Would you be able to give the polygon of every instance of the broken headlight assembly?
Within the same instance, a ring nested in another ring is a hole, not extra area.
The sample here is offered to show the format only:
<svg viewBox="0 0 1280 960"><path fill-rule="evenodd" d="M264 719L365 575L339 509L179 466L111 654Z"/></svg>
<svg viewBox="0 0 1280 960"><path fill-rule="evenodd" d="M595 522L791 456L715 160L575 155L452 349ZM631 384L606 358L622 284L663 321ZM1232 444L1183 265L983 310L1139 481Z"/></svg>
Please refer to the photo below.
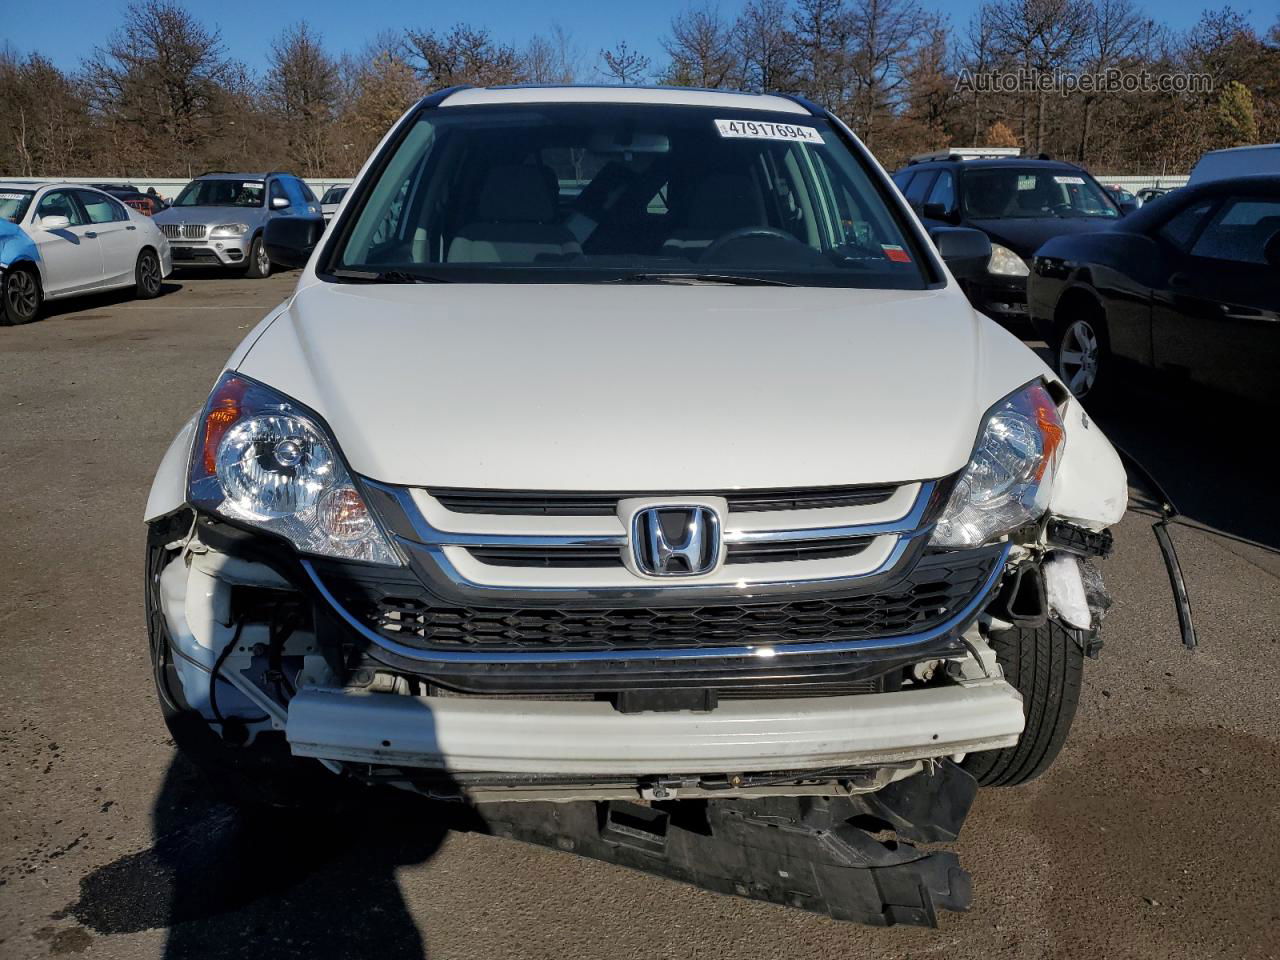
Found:
<svg viewBox="0 0 1280 960"><path fill-rule="evenodd" d="M352 480L336 444L315 414L281 393L238 374L227 372L221 377L206 404L196 430L189 469L189 500L196 508L283 537L304 553L399 566L399 559Z"/></svg>
<svg viewBox="0 0 1280 960"><path fill-rule="evenodd" d="M971 459L959 478L930 541L935 546L951 548L972 547L988 543L1040 518L1044 513L1066 433L1057 407L1043 383L1036 381L1005 397L986 413Z"/></svg>

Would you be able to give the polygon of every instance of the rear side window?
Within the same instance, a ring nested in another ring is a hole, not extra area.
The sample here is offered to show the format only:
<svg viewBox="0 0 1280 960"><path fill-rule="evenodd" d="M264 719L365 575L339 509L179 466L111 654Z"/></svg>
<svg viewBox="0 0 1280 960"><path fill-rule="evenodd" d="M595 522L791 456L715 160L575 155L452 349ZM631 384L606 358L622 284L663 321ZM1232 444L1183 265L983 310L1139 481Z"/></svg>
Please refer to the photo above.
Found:
<svg viewBox="0 0 1280 960"><path fill-rule="evenodd" d="M1221 208L1197 239L1191 251L1192 256L1254 264L1265 264L1264 248L1268 240L1280 230L1280 200L1241 198L1230 198Z"/></svg>
<svg viewBox="0 0 1280 960"><path fill-rule="evenodd" d="M895 184L900 190L905 192L914 175L914 171L903 171L895 174L892 178Z"/></svg>
<svg viewBox="0 0 1280 960"><path fill-rule="evenodd" d="M304 201L308 203L315 203L317 200L313 192L305 181L297 180L297 183Z"/></svg>
<svg viewBox="0 0 1280 960"><path fill-rule="evenodd" d="M88 191L78 191L78 195L91 223L97 224L127 220L128 216L121 204L104 194Z"/></svg>

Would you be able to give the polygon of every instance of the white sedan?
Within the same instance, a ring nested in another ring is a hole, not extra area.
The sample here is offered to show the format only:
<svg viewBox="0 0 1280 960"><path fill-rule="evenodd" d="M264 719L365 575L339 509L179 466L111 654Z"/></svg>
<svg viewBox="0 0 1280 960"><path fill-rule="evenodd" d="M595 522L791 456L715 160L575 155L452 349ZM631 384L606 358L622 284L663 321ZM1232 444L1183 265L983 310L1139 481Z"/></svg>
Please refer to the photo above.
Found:
<svg viewBox="0 0 1280 960"><path fill-rule="evenodd" d="M0 181L0 324L20 324L37 319L43 301L133 286L139 299L159 296L163 278L173 271L168 242L153 221L100 190L76 184L36 181Z"/></svg>

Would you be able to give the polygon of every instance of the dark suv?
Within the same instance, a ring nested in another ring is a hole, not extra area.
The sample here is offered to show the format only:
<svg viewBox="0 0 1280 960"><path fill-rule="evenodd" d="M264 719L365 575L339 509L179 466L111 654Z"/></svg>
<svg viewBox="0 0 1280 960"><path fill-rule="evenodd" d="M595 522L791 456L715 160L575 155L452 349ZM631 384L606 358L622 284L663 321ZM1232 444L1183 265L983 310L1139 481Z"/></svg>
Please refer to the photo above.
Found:
<svg viewBox="0 0 1280 960"><path fill-rule="evenodd" d="M1070 163L1040 157L1022 157L1015 148L955 148L914 158L892 178L927 226L958 225L979 229L988 235L993 247L986 275L963 283L971 303L986 315L1022 332L1028 325L1026 288L1031 258L1044 241L1059 235L1095 231L1117 221L1124 212L1088 172Z"/></svg>

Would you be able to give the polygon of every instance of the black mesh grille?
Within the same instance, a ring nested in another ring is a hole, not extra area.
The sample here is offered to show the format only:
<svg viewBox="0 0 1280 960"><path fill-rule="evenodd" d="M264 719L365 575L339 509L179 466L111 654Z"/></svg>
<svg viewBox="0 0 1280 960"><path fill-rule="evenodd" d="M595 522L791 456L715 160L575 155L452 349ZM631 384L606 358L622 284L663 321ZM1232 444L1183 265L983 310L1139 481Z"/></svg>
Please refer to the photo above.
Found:
<svg viewBox="0 0 1280 960"><path fill-rule="evenodd" d="M520 609L442 605L390 583L385 591L364 583L358 591L338 589L347 605L390 638L414 647L445 649L517 650L552 646L570 649L656 648L853 640L918 632L946 620L975 596L991 571L996 556L984 551L950 553L923 558L906 577L878 592L776 602L722 603L683 607L565 607Z"/></svg>
<svg viewBox="0 0 1280 960"><path fill-rule="evenodd" d="M618 500L631 497L676 496L680 494L655 494L651 492L580 493L474 490L451 488L435 488L427 491L448 510L459 513L564 516L610 516L616 514ZM726 497L730 512L750 512L826 508L871 505L883 502L891 497L897 488L893 485L721 491L701 494Z"/></svg>

